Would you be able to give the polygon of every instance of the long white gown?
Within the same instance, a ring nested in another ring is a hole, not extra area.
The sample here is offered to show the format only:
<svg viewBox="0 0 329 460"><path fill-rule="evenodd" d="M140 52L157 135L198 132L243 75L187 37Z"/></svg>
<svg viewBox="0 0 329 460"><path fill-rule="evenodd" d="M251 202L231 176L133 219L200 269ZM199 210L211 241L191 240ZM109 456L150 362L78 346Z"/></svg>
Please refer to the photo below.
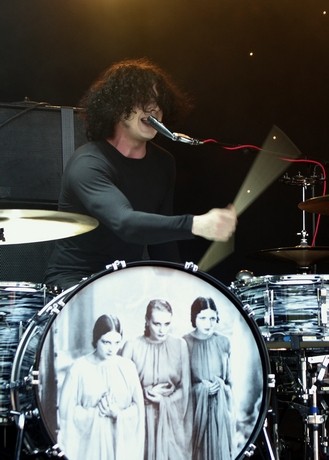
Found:
<svg viewBox="0 0 329 460"><path fill-rule="evenodd" d="M136 365L140 381L144 390L159 384L167 384L175 389L170 396L163 397L160 404L153 403L145 399L146 426L145 451L144 460L189 460L191 455L192 415L190 395L190 370L187 344L183 339L169 335L164 342L155 342L144 336L139 337L135 340L126 342L122 354L131 359Z"/></svg>
<svg viewBox="0 0 329 460"><path fill-rule="evenodd" d="M58 442L69 460L91 459L96 460L142 460L144 448L144 409L143 396L136 368L133 362L120 356L116 356L96 364L92 362L85 356L78 359L71 367L66 375L60 397L59 418L60 428ZM97 404L105 392L111 392L120 408L117 419L101 416Z"/></svg>
<svg viewBox="0 0 329 460"><path fill-rule="evenodd" d="M190 356L193 400L194 404L193 447L193 460L229 460L233 459L234 441L234 414L232 408L232 388L230 358L231 349L228 338L217 333L204 339L197 338L192 332L184 337L188 345ZM216 381L220 384L220 390L215 394L210 396L207 383Z"/></svg>

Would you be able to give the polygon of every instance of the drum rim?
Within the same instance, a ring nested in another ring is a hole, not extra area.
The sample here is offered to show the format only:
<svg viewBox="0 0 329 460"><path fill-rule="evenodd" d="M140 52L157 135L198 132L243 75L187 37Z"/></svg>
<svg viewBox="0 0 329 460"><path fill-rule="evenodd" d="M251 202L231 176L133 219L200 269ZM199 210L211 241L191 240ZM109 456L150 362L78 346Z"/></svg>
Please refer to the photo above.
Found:
<svg viewBox="0 0 329 460"><path fill-rule="evenodd" d="M231 282L230 288L234 291L235 290L253 288L260 286L269 284L286 286L301 285L304 280L304 284L311 285L315 285L320 284L324 281L329 281L329 274L269 274L267 275L253 276L249 279L240 281L238 280ZM306 284L305 281L309 281Z"/></svg>
<svg viewBox="0 0 329 460"><path fill-rule="evenodd" d="M0 289L5 289L6 291L10 291L11 289L19 292L19 288L23 288L21 289L27 288L34 289L38 291L41 290L46 290L46 286L44 285L45 284L26 281L0 281Z"/></svg>

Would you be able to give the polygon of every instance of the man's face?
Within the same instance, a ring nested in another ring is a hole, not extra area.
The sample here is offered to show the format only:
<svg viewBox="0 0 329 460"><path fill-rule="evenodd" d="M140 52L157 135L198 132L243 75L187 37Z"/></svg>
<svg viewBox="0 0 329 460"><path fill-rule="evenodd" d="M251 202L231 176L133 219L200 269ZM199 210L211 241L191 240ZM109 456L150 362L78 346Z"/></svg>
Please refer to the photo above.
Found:
<svg viewBox="0 0 329 460"><path fill-rule="evenodd" d="M145 142L153 139L158 132L148 123L147 118L151 115L155 117L158 121L162 121L162 117L163 115L162 110L158 107L156 103L151 103L144 109L138 108L134 108L128 119L122 119L119 123L119 127L124 134L131 140Z"/></svg>

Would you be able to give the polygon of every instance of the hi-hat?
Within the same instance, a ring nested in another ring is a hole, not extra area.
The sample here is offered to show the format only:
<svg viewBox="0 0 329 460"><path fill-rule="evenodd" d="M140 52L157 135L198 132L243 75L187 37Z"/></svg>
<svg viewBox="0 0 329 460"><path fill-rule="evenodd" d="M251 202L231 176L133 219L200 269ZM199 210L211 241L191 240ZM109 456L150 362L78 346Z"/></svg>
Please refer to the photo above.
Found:
<svg viewBox="0 0 329 460"><path fill-rule="evenodd" d="M325 215L329 215L329 195L323 195L325 196L315 197L299 203L298 206L301 209L309 212L321 214Z"/></svg>
<svg viewBox="0 0 329 460"><path fill-rule="evenodd" d="M258 256L270 257L287 261L295 262L299 267L309 267L321 261L328 260L329 258L329 247L316 247L304 245L299 245L301 246L276 248L258 251L256 254Z"/></svg>
<svg viewBox="0 0 329 460"><path fill-rule="evenodd" d="M45 210L23 209L0 209L0 246L3 245L27 243L47 241L65 238L74 236L91 231L98 226L98 221L91 217L82 214Z"/></svg>

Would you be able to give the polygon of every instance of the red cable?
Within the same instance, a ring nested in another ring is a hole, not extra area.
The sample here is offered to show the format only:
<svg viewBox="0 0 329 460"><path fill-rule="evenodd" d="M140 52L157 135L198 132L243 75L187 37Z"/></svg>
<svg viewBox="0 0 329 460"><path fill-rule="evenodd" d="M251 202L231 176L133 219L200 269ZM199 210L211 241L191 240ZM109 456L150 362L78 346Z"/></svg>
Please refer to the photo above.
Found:
<svg viewBox="0 0 329 460"><path fill-rule="evenodd" d="M286 158L282 157L281 159L285 161L294 162L298 162L311 163L316 165L321 168L324 180L323 183L323 189L322 196L326 195L326 172L323 164L319 162L314 160L300 159L296 159ZM233 151L245 149L254 149L258 151L264 150L257 146L248 144L235 146L226 146L222 145L220 146L226 150ZM311 246L315 246L315 243L319 228L321 216L320 213L317 218L315 229ZM206 139L201 142L204 143L216 143L220 144L217 140L213 139Z"/></svg>

